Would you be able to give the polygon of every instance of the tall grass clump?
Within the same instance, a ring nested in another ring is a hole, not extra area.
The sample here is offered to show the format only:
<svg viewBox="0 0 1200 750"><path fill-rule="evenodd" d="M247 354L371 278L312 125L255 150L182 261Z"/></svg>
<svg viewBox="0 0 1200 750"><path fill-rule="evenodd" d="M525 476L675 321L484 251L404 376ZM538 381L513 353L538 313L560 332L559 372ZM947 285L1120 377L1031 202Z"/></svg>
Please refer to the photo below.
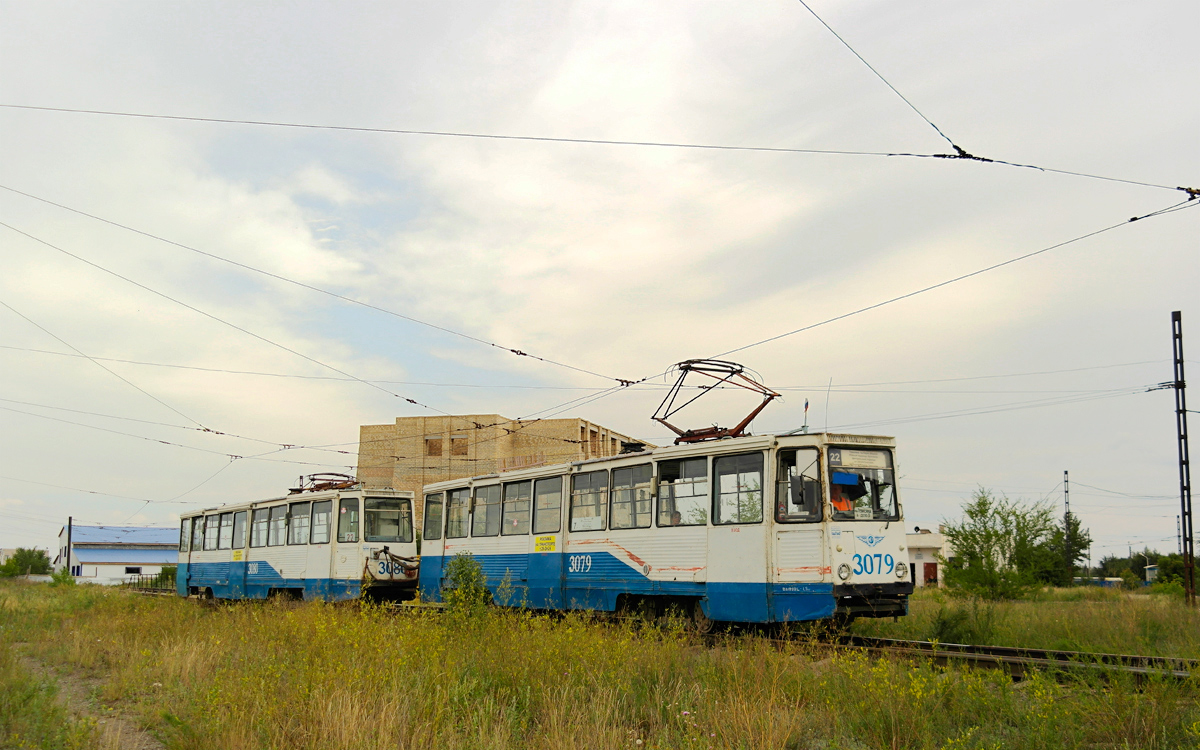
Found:
<svg viewBox="0 0 1200 750"><path fill-rule="evenodd" d="M419 748L853 748L1190 748L1200 741L1200 686L1189 683L1060 683L1041 675L1015 686L1005 674L825 652L801 645L784 647L754 636L729 634L713 646L677 629L606 621L581 612L552 616L481 605L472 598L470 627L446 613L399 614L368 604L252 602L206 607L173 598L142 598L119 592L22 587L19 591L0 585L0 613L30 635L40 658L100 677L103 699L118 701L165 738L171 750L289 748L344 750L368 747Z"/></svg>
<svg viewBox="0 0 1200 750"><path fill-rule="evenodd" d="M36 677L21 667L10 644L0 641L0 748L43 748L47 750L68 750L91 747L96 738L94 725L89 722L73 720L57 700L57 690L53 681Z"/></svg>

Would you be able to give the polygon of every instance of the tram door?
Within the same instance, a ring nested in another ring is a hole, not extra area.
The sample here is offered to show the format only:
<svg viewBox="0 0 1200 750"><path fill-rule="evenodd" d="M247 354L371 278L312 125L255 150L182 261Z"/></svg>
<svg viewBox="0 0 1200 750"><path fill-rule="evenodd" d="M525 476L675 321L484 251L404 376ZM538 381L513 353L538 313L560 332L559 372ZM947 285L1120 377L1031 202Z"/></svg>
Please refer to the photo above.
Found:
<svg viewBox="0 0 1200 750"><path fill-rule="evenodd" d="M355 496L343 497L335 501L337 506L335 523L337 532L332 549L331 571L332 585L337 588L340 582L360 580L363 574L360 548L361 528L361 498ZM332 593L336 599L336 590Z"/></svg>
<svg viewBox="0 0 1200 750"><path fill-rule="evenodd" d="M714 497L712 523L708 528L707 616L713 620L764 622L768 620L768 593L765 575L768 565L766 556L767 534L772 525L764 523L764 454L759 452L718 457L713 458Z"/></svg>
<svg viewBox="0 0 1200 750"><path fill-rule="evenodd" d="M823 500L819 455L817 449L802 448L778 451L775 480L775 515L771 595L772 619L779 621L806 620L829 616L833 603L828 594L829 584L824 582L830 573L829 551L822 519Z"/></svg>

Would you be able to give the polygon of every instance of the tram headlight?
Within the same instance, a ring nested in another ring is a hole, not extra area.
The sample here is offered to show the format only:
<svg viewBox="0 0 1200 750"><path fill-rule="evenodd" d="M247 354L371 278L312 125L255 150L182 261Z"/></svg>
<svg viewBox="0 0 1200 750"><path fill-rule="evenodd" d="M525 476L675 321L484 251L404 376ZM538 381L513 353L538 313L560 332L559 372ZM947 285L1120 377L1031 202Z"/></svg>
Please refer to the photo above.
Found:
<svg viewBox="0 0 1200 750"><path fill-rule="evenodd" d="M838 565L837 574L840 579L844 581L849 579L851 574L851 569L849 565L845 563Z"/></svg>
<svg viewBox="0 0 1200 750"><path fill-rule="evenodd" d="M901 579L906 578L908 574L908 566L905 562L900 562L896 564L896 576Z"/></svg>

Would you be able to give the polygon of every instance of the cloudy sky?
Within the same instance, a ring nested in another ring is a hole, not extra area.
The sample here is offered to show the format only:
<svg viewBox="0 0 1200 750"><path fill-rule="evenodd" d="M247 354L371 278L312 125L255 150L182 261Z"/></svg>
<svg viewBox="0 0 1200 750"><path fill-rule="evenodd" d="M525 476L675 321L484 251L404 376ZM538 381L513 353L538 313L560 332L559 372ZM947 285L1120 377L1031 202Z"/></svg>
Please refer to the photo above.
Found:
<svg viewBox="0 0 1200 750"><path fill-rule="evenodd" d="M353 466L358 425L447 412L578 416L660 443L669 436L649 419L663 393L662 376L589 402L620 378L640 380L687 358L713 356L873 305L1124 222L1124 226L919 295L731 354L786 395L753 425L758 433L800 427L807 397L811 426L896 436L908 524L951 518L974 487L1061 504L1062 471L1071 471L1071 504L1095 537L1094 555L1146 545L1173 552L1178 490L1172 392L1145 390L1171 378L1170 311L1182 309L1194 372L1200 372L1200 211L1188 209L1127 223L1188 199L1176 186L1200 187L1195 41L1200 9L1194 2L809 2L813 9L953 142L974 155L1131 182L961 160L494 139L251 125L0 108L0 546L50 546L68 514L86 523L172 524L182 509L277 495L303 474ZM796 0L756 2L157 3L0 2L0 104L206 118L453 133L885 153L946 154L952 146ZM733 419L749 402L721 392L680 416L689 427ZM215 259L213 255L398 313L393 316ZM596 375L512 355L513 347Z"/></svg>

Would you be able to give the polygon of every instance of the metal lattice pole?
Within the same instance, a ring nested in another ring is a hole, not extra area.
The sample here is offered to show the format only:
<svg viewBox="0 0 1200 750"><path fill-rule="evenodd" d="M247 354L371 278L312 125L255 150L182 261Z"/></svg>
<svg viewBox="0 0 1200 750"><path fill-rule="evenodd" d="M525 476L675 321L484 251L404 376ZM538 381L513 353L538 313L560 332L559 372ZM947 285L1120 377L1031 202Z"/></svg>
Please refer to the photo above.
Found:
<svg viewBox="0 0 1200 750"><path fill-rule="evenodd" d="M1195 606L1196 600L1193 540L1193 523L1190 478L1190 467L1187 424L1186 392L1181 311L1173 311L1172 316L1174 368L1174 383L1178 444L1181 508L1181 543L1183 554L1186 593L1189 605Z"/></svg>

